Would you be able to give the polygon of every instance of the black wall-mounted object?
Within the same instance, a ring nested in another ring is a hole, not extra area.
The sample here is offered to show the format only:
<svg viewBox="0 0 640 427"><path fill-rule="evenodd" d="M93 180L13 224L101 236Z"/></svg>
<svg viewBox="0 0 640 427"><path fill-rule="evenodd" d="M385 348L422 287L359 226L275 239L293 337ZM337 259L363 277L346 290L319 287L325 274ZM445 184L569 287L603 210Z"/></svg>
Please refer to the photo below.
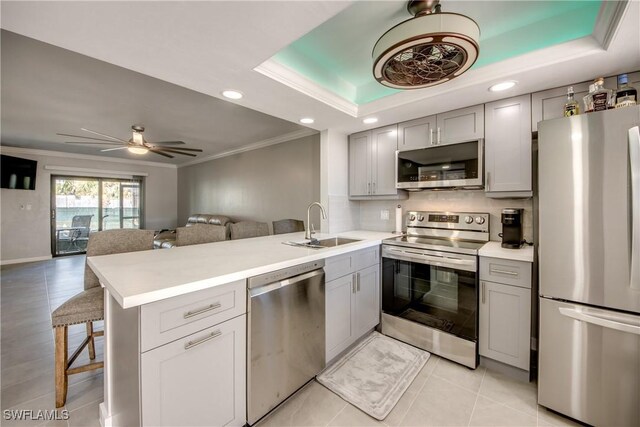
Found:
<svg viewBox="0 0 640 427"><path fill-rule="evenodd" d="M25 190L35 190L37 169L37 161L31 160L5 155L1 155L0 173L1 177L1 188Z"/></svg>

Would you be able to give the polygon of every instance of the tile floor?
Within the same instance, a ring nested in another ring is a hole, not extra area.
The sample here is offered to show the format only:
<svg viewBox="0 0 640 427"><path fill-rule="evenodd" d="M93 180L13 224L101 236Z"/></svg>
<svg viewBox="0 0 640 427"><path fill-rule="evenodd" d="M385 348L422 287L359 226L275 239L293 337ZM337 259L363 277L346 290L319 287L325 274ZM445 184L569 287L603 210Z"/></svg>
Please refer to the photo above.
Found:
<svg viewBox="0 0 640 427"><path fill-rule="evenodd" d="M482 367L471 370L433 355L387 418L381 422L370 417L314 381L306 386L260 423L259 427L280 426L531 426L563 426L576 424L537 405L535 384L521 382ZM4 413L0 425L37 426L99 426L98 406L103 396L103 375L101 370L71 376L66 407L69 412L69 420L47 422L39 421L11 421L4 419L5 409L54 409L53 334L50 322L50 312L83 288L84 256L73 256L41 262L2 267L0 274L1 306L1 406ZM70 344L77 345L84 337L84 327L80 325L70 328ZM98 359L102 357L103 346L100 338L96 346ZM85 350L78 363L85 363L88 358Z"/></svg>
<svg viewBox="0 0 640 427"><path fill-rule="evenodd" d="M103 376L102 369L70 376L66 406L59 410L67 409L69 420L48 421L38 420L7 420L5 410L55 410L54 365L54 341L50 313L69 298L83 289L84 256L71 256L42 262L3 266L0 272L1 350L0 365L1 399L2 417L0 421L1 426L57 426L72 427L79 426L88 427L99 426L98 405L103 399ZM69 348L73 351L86 336L84 325L75 325L69 328ZM96 341L97 359L102 359L103 351L102 338ZM86 349L75 363L84 364L89 361ZM101 322L96 322L97 329L103 328Z"/></svg>

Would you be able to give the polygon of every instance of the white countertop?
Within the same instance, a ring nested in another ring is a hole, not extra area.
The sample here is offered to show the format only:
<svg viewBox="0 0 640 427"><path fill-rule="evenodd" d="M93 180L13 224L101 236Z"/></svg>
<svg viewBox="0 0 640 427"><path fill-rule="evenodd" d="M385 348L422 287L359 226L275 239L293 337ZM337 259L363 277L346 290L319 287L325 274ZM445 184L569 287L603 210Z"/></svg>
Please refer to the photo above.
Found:
<svg viewBox="0 0 640 427"><path fill-rule="evenodd" d="M330 248L315 249L285 245L285 241L304 241L304 232L227 241L205 244L112 255L89 257L88 264L96 274L102 284L124 309L134 307L247 278L268 272L381 244L382 239L394 237L393 233L366 231L352 231L330 235L318 233L314 237L320 239L337 236L362 240L361 241Z"/></svg>
<svg viewBox="0 0 640 427"><path fill-rule="evenodd" d="M532 262L534 261L534 251L533 246L527 245L525 244L521 249L509 249L501 247L501 242L491 241L483 246L479 251L479 256L489 257L519 261Z"/></svg>

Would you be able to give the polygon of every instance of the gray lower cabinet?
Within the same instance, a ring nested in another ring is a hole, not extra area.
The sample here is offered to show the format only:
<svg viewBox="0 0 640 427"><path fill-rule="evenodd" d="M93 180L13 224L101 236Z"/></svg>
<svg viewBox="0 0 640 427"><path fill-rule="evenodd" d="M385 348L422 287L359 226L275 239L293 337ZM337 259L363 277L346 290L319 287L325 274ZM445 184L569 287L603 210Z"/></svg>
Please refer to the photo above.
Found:
<svg viewBox="0 0 640 427"><path fill-rule="evenodd" d="M479 345L479 355L528 371L530 367L531 306L531 263L484 257L480 257L480 264ZM499 283L501 280L507 283Z"/></svg>
<svg viewBox="0 0 640 427"><path fill-rule="evenodd" d="M488 197L530 197L532 193L532 148L531 125L531 103L529 94L485 104L485 191Z"/></svg>
<svg viewBox="0 0 640 427"><path fill-rule="evenodd" d="M143 353L141 357L141 384L142 424L146 426L176 426L180 425L199 426L244 426L246 417L245 398L246 369L244 356L246 349L246 314L227 321Z"/></svg>
<svg viewBox="0 0 640 427"><path fill-rule="evenodd" d="M380 283L379 260L379 248L377 247L334 257L327 260L325 267L326 277L329 279L326 284L325 302L326 310L326 361L329 362L345 350L367 332L379 324L380 312Z"/></svg>
<svg viewBox="0 0 640 427"><path fill-rule="evenodd" d="M349 194L350 198L366 199L406 197L405 192L396 188L395 165L395 153L397 149L397 124L355 134L349 136Z"/></svg>

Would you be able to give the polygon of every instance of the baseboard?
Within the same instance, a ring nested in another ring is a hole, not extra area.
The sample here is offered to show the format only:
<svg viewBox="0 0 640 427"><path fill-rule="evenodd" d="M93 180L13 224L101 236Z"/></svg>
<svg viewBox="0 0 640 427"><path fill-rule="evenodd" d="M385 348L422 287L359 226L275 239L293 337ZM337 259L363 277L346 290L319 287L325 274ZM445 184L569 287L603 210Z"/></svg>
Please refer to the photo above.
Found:
<svg viewBox="0 0 640 427"><path fill-rule="evenodd" d="M99 419L101 427L112 427L112 419L111 417L107 415L105 402L101 402L99 405Z"/></svg>
<svg viewBox="0 0 640 427"><path fill-rule="evenodd" d="M48 255L46 256L35 257L27 258L23 258L8 260L4 260L0 261L0 265L7 265L23 263L41 261L52 259L52 255Z"/></svg>

